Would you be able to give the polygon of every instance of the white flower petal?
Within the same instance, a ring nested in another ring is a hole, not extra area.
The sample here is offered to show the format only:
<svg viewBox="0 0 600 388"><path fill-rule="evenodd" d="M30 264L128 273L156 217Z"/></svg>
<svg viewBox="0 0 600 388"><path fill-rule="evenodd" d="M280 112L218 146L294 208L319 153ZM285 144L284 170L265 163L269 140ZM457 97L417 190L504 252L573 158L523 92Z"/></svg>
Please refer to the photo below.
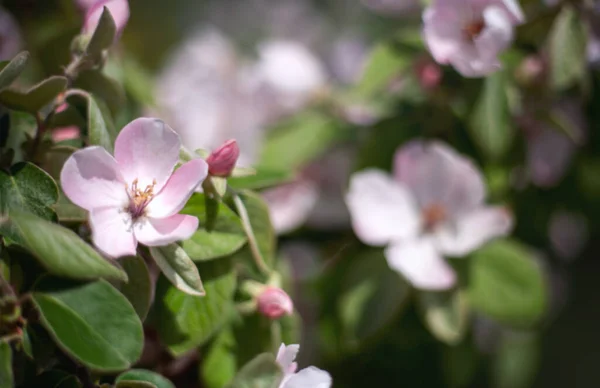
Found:
<svg viewBox="0 0 600 388"><path fill-rule="evenodd" d="M351 215L353 228L356 234L363 242L373 245L383 245L395 239L410 237L417 234L420 224L420 217L413 199L404 186L396 182L389 176L381 171L370 169L354 174L351 178L349 190L346 196L346 201Z"/></svg>
<svg viewBox="0 0 600 388"><path fill-rule="evenodd" d="M385 251L385 255L389 266L400 273L417 288L429 290L441 290L450 288L455 284L456 276L453 270L438 253L431 238L418 238L420 239L399 242L391 244Z"/></svg>
<svg viewBox="0 0 600 388"><path fill-rule="evenodd" d="M452 224L447 223L435 231L434 235L437 248L445 255L461 257L478 248L487 242L494 238L506 235L509 233L513 225L512 217L505 208L499 207L483 207L459 218Z"/></svg>
<svg viewBox="0 0 600 388"><path fill-rule="evenodd" d="M330 388L332 384L332 379L328 372L322 370L313 366L310 366L289 377L281 386L281 388Z"/></svg>

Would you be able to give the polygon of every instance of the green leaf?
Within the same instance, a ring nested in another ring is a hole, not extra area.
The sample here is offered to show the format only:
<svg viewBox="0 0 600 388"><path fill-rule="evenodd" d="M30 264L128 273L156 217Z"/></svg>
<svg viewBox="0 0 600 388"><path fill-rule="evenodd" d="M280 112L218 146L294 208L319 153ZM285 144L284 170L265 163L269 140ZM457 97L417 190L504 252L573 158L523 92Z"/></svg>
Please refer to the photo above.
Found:
<svg viewBox="0 0 600 388"><path fill-rule="evenodd" d="M153 384L157 388L175 388L175 385L167 379L161 375L154 372L148 370L138 369L133 369L123 373L116 378L117 388L120 387L120 382L131 381L136 381L147 382Z"/></svg>
<svg viewBox="0 0 600 388"><path fill-rule="evenodd" d="M129 256L124 258L120 258L119 262L123 269L127 274L129 281L116 283L115 286L129 301L136 311L141 321L145 320L150 307L153 289L149 271L144 260L138 256Z"/></svg>
<svg viewBox="0 0 600 388"><path fill-rule="evenodd" d="M24 245L47 269L52 274L68 278L85 280L99 278L113 279L127 281L126 273L105 259L96 251L72 231L59 225L51 223L29 214L14 211L9 214L10 221L16 228L23 241Z"/></svg>
<svg viewBox="0 0 600 388"><path fill-rule="evenodd" d="M315 111L310 111L298 115L283 123L277 130L273 131L267 140L262 151L260 165L265 168L293 170L302 166L324 153L332 144L348 135L342 127L328 116Z"/></svg>
<svg viewBox="0 0 600 388"><path fill-rule="evenodd" d="M158 388L153 384L148 382L140 381L122 381L116 384L116 388Z"/></svg>
<svg viewBox="0 0 600 388"><path fill-rule="evenodd" d="M16 55L13 59L8 62L3 62L0 66L0 91L11 85L18 77L24 69L29 58L29 54L26 50Z"/></svg>
<svg viewBox="0 0 600 388"><path fill-rule="evenodd" d="M586 61L586 37L585 26L577 12L572 6L565 6L555 20L549 34L548 47L550 58L550 82L554 90L562 90L582 81L585 77Z"/></svg>
<svg viewBox="0 0 600 388"><path fill-rule="evenodd" d="M236 177L230 177L227 182L230 187L238 190L243 189L257 190L274 186L291 181L295 177L289 171L270 168L263 168L260 167L256 170L256 174L252 175Z"/></svg>
<svg viewBox="0 0 600 388"><path fill-rule="evenodd" d="M507 92L508 82L505 72L499 71L485 78L482 91L477 101L471 116L469 128L471 136L484 155L493 160L499 159L506 155L510 149L515 133L515 129L512 125Z"/></svg>
<svg viewBox="0 0 600 388"><path fill-rule="evenodd" d="M231 330L228 328L220 331L219 335L215 339L205 354L201 367L201 374L203 383L209 388L223 388L233 380L237 371L237 365L235 348L236 346L235 339Z"/></svg>
<svg viewBox="0 0 600 388"><path fill-rule="evenodd" d="M548 294L547 285L544 280L542 269L528 249L520 244L510 240L500 240L489 244L472 255L470 266L468 292L469 299L473 308L503 323L521 326L529 326L538 322L546 310Z"/></svg>
<svg viewBox="0 0 600 388"><path fill-rule="evenodd" d="M38 387L59 388L80 388L83 386L75 375L69 374L61 370L50 370L43 373L36 377L34 386Z"/></svg>
<svg viewBox="0 0 600 388"><path fill-rule="evenodd" d="M431 333L439 340L450 345L454 345L460 342L465 335L468 323L468 304L465 293L459 291L451 292L428 292L424 291L419 294L418 302L423 312L426 325Z"/></svg>
<svg viewBox="0 0 600 388"><path fill-rule="evenodd" d="M237 278L230 259L202 262L198 267L204 279L204 288L207 296L201 298L187 294L177 289L162 277L158 280L155 301L153 307L153 322L163 342L174 356L178 356L204 343L212 337L227 321L234 308L233 299Z"/></svg>
<svg viewBox="0 0 600 388"><path fill-rule="evenodd" d="M30 163L19 163L12 166L8 172L0 171L0 214L5 214L13 210L22 210L27 211L47 220L56 220L56 214L52 208L58 198L58 189L56 183L48 174L38 167ZM9 224L2 224L0 227L0 233L19 243L23 244L23 241L16 230Z"/></svg>
<svg viewBox="0 0 600 388"><path fill-rule="evenodd" d="M182 247L193 261L205 261L228 256L237 251L244 245L247 239L242 227L240 219L229 207L222 203L218 202L217 216L210 232L205 229L200 229L189 239L182 242ZM185 214L193 215L199 218L201 226L206 227L206 203L204 194L194 194L181 212Z"/></svg>
<svg viewBox="0 0 600 388"><path fill-rule="evenodd" d="M502 337L501 342L493 363L493 370L494 386L501 388L525 388L532 387L538 375L538 370L540 362L540 343L539 339L535 333L513 333L507 332Z"/></svg>
<svg viewBox="0 0 600 388"><path fill-rule="evenodd" d="M392 43L387 42L376 45L372 50L365 65L365 69L360 80L357 85L355 91L357 94L365 97L372 97L379 93L383 92L397 76L408 69L412 64L414 56L412 52L404 50Z"/></svg>
<svg viewBox="0 0 600 388"><path fill-rule="evenodd" d="M0 102L11 109L28 112L34 114L53 101L61 93L66 89L68 82L67 78L60 76L51 76L24 92L11 89L6 89L0 93Z"/></svg>
<svg viewBox="0 0 600 388"><path fill-rule="evenodd" d="M23 342L23 348L28 357L34 361L38 369L43 370L53 366L56 362L56 346L53 340L45 329L38 323L28 323L24 331Z"/></svg>
<svg viewBox="0 0 600 388"><path fill-rule="evenodd" d="M10 346L7 342L0 341L0 387L5 387L9 388L14 386L14 382L12 366L12 351Z"/></svg>
<svg viewBox="0 0 600 388"><path fill-rule="evenodd" d="M87 98L88 100L88 131L89 141L91 145L97 145L101 146L111 153L113 152L113 146L116 136L116 131L108 110L104 103L103 103L90 94Z"/></svg>
<svg viewBox="0 0 600 388"><path fill-rule="evenodd" d="M238 194L247 211L251 226L258 245L258 248L266 264L272 266L274 263L276 247L276 236L270 218L268 207L260 195L248 190L244 190Z"/></svg>
<svg viewBox="0 0 600 388"><path fill-rule="evenodd" d="M114 79L110 78L98 70L89 70L79 73L74 86L83 89L93 94L97 98L99 98L104 101L112 114L116 115L124 105L125 101L125 96L124 91L120 85Z"/></svg>
<svg viewBox="0 0 600 388"><path fill-rule="evenodd" d="M33 300L39 309L42 323L65 352L89 368L100 371L117 371L129 368L141 355L143 344L143 334L142 325L134 309L124 296L103 279L92 283L78 284L68 288L60 287L60 283L56 279L46 278L38 283L33 294Z"/></svg>
<svg viewBox="0 0 600 388"><path fill-rule="evenodd" d="M109 48L112 44L116 35L116 25L114 19L106 6L104 6L103 11L96 28L90 40L86 50L89 55L101 55L103 51Z"/></svg>
<svg viewBox="0 0 600 388"><path fill-rule="evenodd" d="M274 356L268 353L264 353L259 355L243 367L228 388L276 388L283 378L283 372L281 368L277 363Z"/></svg>
<svg viewBox="0 0 600 388"><path fill-rule="evenodd" d="M355 258L344 278L342 292L338 303L338 311L342 322L343 330L340 334L349 350L362 346L363 342L378 335L399 315L408 299L410 287L398 274L390 269L381 250L369 250Z"/></svg>
<svg viewBox="0 0 600 388"><path fill-rule="evenodd" d="M74 223L85 222L88 218L88 212L76 205L71 202L61 190L60 191L59 198L57 202L53 207L57 214L58 218L61 223L73 222Z"/></svg>
<svg viewBox="0 0 600 388"><path fill-rule="evenodd" d="M176 244L170 244L170 245L158 247L150 247L150 253L158 266L167 279L178 289L188 294L196 296L205 296L205 291L197 267L187 254L183 248Z"/></svg>

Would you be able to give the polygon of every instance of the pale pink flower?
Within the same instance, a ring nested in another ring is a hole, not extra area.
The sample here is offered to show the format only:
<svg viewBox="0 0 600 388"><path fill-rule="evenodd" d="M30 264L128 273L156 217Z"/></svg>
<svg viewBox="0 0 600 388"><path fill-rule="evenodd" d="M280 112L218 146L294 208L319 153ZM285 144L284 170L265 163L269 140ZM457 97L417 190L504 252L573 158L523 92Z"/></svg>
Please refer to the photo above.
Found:
<svg viewBox="0 0 600 388"><path fill-rule="evenodd" d="M506 235L512 227L512 216L503 208L484 205L486 193L483 178L472 162L457 153L445 144L435 141L431 142L413 141L404 146L396 153L393 177L376 169L363 170L352 176L346 201L349 208L355 233L365 243L377 246L387 245L385 253L389 266L402 274L416 287L422 289L446 289L452 287L457 279L455 273L445 261L443 256L462 257L496 237Z"/></svg>
<svg viewBox="0 0 600 388"><path fill-rule="evenodd" d="M10 60L20 51L23 45L19 26L13 16L1 7L0 8L0 61Z"/></svg>
<svg viewBox="0 0 600 388"><path fill-rule="evenodd" d="M240 150L237 144L236 140L232 139L227 141L221 146L212 152L205 161L208 163L210 176L229 177L235 166L240 154Z"/></svg>
<svg viewBox="0 0 600 388"><path fill-rule="evenodd" d="M305 223L318 201L320 192L318 185L310 179L301 178L296 181L268 189L262 193L265 200L269 208L270 218L275 231L279 234L284 234L292 231L298 228Z"/></svg>
<svg viewBox="0 0 600 388"><path fill-rule="evenodd" d="M117 32L117 36L119 36L127 24L130 14L128 0L104 0L96 2L87 9L83 29L83 33L90 34L94 32L102 15L104 7L106 7L115 21Z"/></svg>
<svg viewBox="0 0 600 388"><path fill-rule="evenodd" d="M75 204L89 211L93 243L108 256L116 257L135 254L138 242L150 246L159 246L189 238L198 228L198 218L188 215L178 214L196 188L208 174L208 166L203 159L193 159L172 172L179 160L180 142L178 135L161 120L149 118L139 118L125 126L116 138L114 157L101 147L93 146L77 151L66 161L61 174L61 185L66 196Z"/></svg>
<svg viewBox="0 0 600 388"><path fill-rule="evenodd" d="M430 6L423 12L424 30L424 37L430 51L436 61L442 64L450 64L465 77L480 77L498 70L501 66L498 55L508 47L513 39L514 27L525 20L521 8L516 0L434 0Z"/></svg>
<svg viewBox="0 0 600 388"><path fill-rule="evenodd" d="M75 126L68 126L66 127L61 127L53 129L51 135L53 141L58 142L75 139L79 137L80 133L79 127Z"/></svg>
<svg viewBox="0 0 600 388"><path fill-rule="evenodd" d="M292 315L294 308L293 302L287 293L280 288L276 287L268 286L257 296L257 307L259 312L263 315L271 319L278 319L285 315Z"/></svg>
<svg viewBox="0 0 600 388"><path fill-rule="evenodd" d="M286 345L282 343L279 348L276 360L284 372L284 377L278 388L330 388L332 384L332 379L329 373L313 366L310 366L297 372L297 365L295 359L299 350L299 344Z"/></svg>

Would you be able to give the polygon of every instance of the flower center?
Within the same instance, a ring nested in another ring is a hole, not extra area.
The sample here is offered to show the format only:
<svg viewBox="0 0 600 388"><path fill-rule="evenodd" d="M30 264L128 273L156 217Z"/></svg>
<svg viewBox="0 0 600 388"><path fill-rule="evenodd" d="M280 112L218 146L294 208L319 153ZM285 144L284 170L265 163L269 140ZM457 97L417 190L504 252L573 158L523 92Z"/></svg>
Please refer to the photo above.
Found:
<svg viewBox="0 0 600 388"><path fill-rule="evenodd" d="M143 191L138 188L138 179L136 178L133 182L130 189L128 191L130 199L128 211L131 215L133 220L135 220L142 216L147 205L152 199L154 195L154 188L156 184L156 180L153 180L153 183L151 185L147 185Z"/></svg>
<svg viewBox="0 0 600 388"><path fill-rule="evenodd" d="M424 222L424 230L430 231L436 227L437 225L445 220L447 216L447 211L442 205L438 204L432 204L422 210L422 215Z"/></svg>
<svg viewBox="0 0 600 388"><path fill-rule="evenodd" d="M485 24L483 20L475 20L466 25L463 29L463 32L467 38L467 39L472 40L478 37L479 35L485 27Z"/></svg>

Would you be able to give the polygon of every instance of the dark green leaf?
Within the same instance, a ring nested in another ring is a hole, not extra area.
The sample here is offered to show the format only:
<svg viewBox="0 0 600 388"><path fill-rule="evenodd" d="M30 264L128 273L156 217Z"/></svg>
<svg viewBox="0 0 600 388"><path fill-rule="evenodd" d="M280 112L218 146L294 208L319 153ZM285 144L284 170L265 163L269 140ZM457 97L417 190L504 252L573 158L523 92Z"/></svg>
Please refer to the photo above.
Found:
<svg viewBox="0 0 600 388"><path fill-rule="evenodd" d="M469 129L471 135L481 151L489 158L495 160L502 158L510 149L514 136L515 129L512 125L507 92L508 84L507 78L503 71L498 71L485 79L482 91L479 97L472 113Z"/></svg>
<svg viewBox="0 0 600 388"><path fill-rule="evenodd" d="M500 348L496 355L493 366L494 386L500 388L528 388L533 386L538 375L538 371L540 360L540 342L535 333L520 333L506 333L501 340Z"/></svg>
<svg viewBox="0 0 600 388"><path fill-rule="evenodd" d="M228 388L276 388L283 378L283 372L281 368L277 363L274 356L268 353L265 353L258 356L243 367Z"/></svg>
<svg viewBox="0 0 600 388"><path fill-rule="evenodd" d="M13 374L12 365L12 351L10 346L7 342L0 341L0 387L4 387L9 388L14 386Z"/></svg>
<svg viewBox="0 0 600 388"><path fill-rule="evenodd" d="M539 321L546 309L547 303L547 285L544 280L541 267L534 259L530 251L516 242L508 240L501 240L489 244L475 253L471 258L469 279L468 294L473 308L501 322L514 325L525 326L531 325Z"/></svg>
<svg viewBox="0 0 600 388"><path fill-rule="evenodd" d="M56 345L45 329L38 323L28 323L24 331L23 348L28 357L32 359L38 368L44 370L53 365L56 361Z"/></svg>
<svg viewBox="0 0 600 388"><path fill-rule="evenodd" d="M73 204L64 194L61 189L58 201L53 207L57 215L60 222L85 222L88 217L88 212L78 206Z"/></svg>
<svg viewBox="0 0 600 388"><path fill-rule="evenodd" d="M218 203L217 217L213 227L210 232L205 229L199 229L190 239L183 241L182 246L191 259L195 261L204 261L227 256L239 250L246 243L246 237L239 218L229 207L222 203ZM194 194L181 212L199 217L201 227L206 225L206 206L204 194Z"/></svg>
<svg viewBox="0 0 600 388"><path fill-rule="evenodd" d="M202 380L207 388L223 388L232 381L237 371L236 348L235 339L230 329L222 329L205 354L204 360L201 365L201 370Z"/></svg>
<svg viewBox="0 0 600 388"><path fill-rule="evenodd" d="M11 212L9 216L10 221L17 229L24 244L49 272L56 275L76 279L90 279L101 278L116 279L126 281L127 277L126 273L105 259L96 251L72 231L59 225L45 221L30 214L19 212Z"/></svg>
<svg viewBox="0 0 600 388"><path fill-rule="evenodd" d="M35 113L39 111L45 106L52 102L56 97L66 89L68 82L67 78L60 76L51 76L31 88L25 92L9 89L0 92L0 102L11 109L23 111L31 113Z"/></svg>
<svg viewBox="0 0 600 388"><path fill-rule="evenodd" d="M120 258L119 262L123 269L127 274L129 282L118 282L115 286L130 302L141 320L144 321L146 317L150 307L152 292L152 284L149 271L143 259L138 256L128 256L130 257Z"/></svg>
<svg viewBox="0 0 600 388"><path fill-rule="evenodd" d="M76 376L67 373L61 370L51 370L47 371L36 377L35 381L36 387L59 388L81 388L82 386L80 382Z"/></svg>
<svg viewBox="0 0 600 388"><path fill-rule="evenodd" d="M188 294L196 296L205 296L205 291L197 267L187 254L183 248L176 244L159 247L150 247L150 252L157 265L168 280L178 289Z"/></svg>
<svg viewBox="0 0 600 388"><path fill-rule="evenodd" d="M461 341L466 332L468 321L468 304L465 294L459 291L451 292L427 292L423 291L419 295L418 301L422 310L427 327L434 336L441 341L451 345L455 345Z"/></svg>
<svg viewBox="0 0 600 388"><path fill-rule="evenodd" d="M25 51L15 56L11 61L0 64L0 91L11 85L18 77L24 69L29 58L29 53Z"/></svg>
<svg viewBox="0 0 600 388"><path fill-rule="evenodd" d="M44 159L41 164L41 167L51 176L55 179L60 179L60 173L66 161L77 149L73 147L61 145L62 146L53 146L44 153Z"/></svg>
<svg viewBox="0 0 600 388"><path fill-rule="evenodd" d="M8 173L4 171L0 171L0 214L5 214L13 210L22 210L30 212L46 220L56 220L56 215L52 207L56 202L58 198L58 188L54 181L48 174L38 167L30 163L18 163L11 167ZM15 229L9 224L2 224L0 227L0 233L22 244L23 242Z"/></svg>
<svg viewBox="0 0 600 388"><path fill-rule="evenodd" d="M204 343L214 335L227 321L234 308L233 295L236 288L236 276L230 259L203 262L198 267L204 279L205 297L198 297L190 295L178 290L162 276L158 281L153 311L154 322L162 340L172 354L178 356Z"/></svg>
<svg viewBox="0 0 600 388"><path fill-rule="evenodd" d="M284 123L269 136L262 151L260 165L265 168L293 170L302 166L324 153L333 143L347 136L346 130L329 117L319 112L309 111L296 116Z"/></svg>
<svg viewBox="0 0 600 388"><path fill-rule="evenodd" d="M74 358L91 369L102 371L115 371L127 369L141 356L143 344L143 334L142 325L134 309L124 296L103 279L92 283L78 284L68 288L59 288L60 283L54 279L47 278L39 282L33 295L33 299L40 311L42 323L61 347Z"/></svg>
<svg viewBox="0 0 600 388"><path fill-rule="evenodd" d="M87 47L87 53L94 56L102 54L102 51L108 49L112 44L116 35L116 25L114 19L106 6L104 6L103 11L96 28L91 38Z"/></svg>
<svg viewBox="0 0 600 388"><path fill-rule="evenodd" d="M291 181L293 179L293 175L288 170L280 170L269 168L261 168L259 167L254 175L239 177L230 177L227 182L229 186L235 189L248 189L255 190L267 188Z"/></svg>
<svg viewBox="0 0 600 388"><path fill-rule="evenodd" d="M116 388L158 388L153 384L149 382L141 381L130 381L126 380L128 381L122 381L116 384Z"/></svg>
<svg viewBox="0 0 600 388"><path fill-rule="evenodd" d="M116 380L117 387L120 387L119 383L132 381L147 382L153 384L157 388L175 388L174 384L164 377L154 372L146 370L138 369L133 369L119 375Z"/></svg>
<svg viewBox="0 0 600 388"><path fill-rule="evenodd" d="M358 347L366 340L371 339L393 322L403 309L409 295L410 287L398 274L389 268L381 250L370 250L355 258L345 276L343 283L343 290L339 300L338 310L343 326L343 331L341 335L348 348L353 349Z"/></svg>
<svg viewBox="0 0 600 388"><path fill-rule="evenodd" d="M116 133L112 119L104 103L97 100L94 96L90 95L88 97L88 131L89 141L91 145L97 145L101 146L111 153L113 152L113 145L116 137Z"/></svg>
<svg viewBox="0 0 600 388"><path fill-rule="evenodd" d="M577 11L571 6L565 6L555 20L549 35L548 47L550 56L550 80L552 87L556 90L562 90L582 81L585 75L586 63L586 36L585 27Z"/></svg>

